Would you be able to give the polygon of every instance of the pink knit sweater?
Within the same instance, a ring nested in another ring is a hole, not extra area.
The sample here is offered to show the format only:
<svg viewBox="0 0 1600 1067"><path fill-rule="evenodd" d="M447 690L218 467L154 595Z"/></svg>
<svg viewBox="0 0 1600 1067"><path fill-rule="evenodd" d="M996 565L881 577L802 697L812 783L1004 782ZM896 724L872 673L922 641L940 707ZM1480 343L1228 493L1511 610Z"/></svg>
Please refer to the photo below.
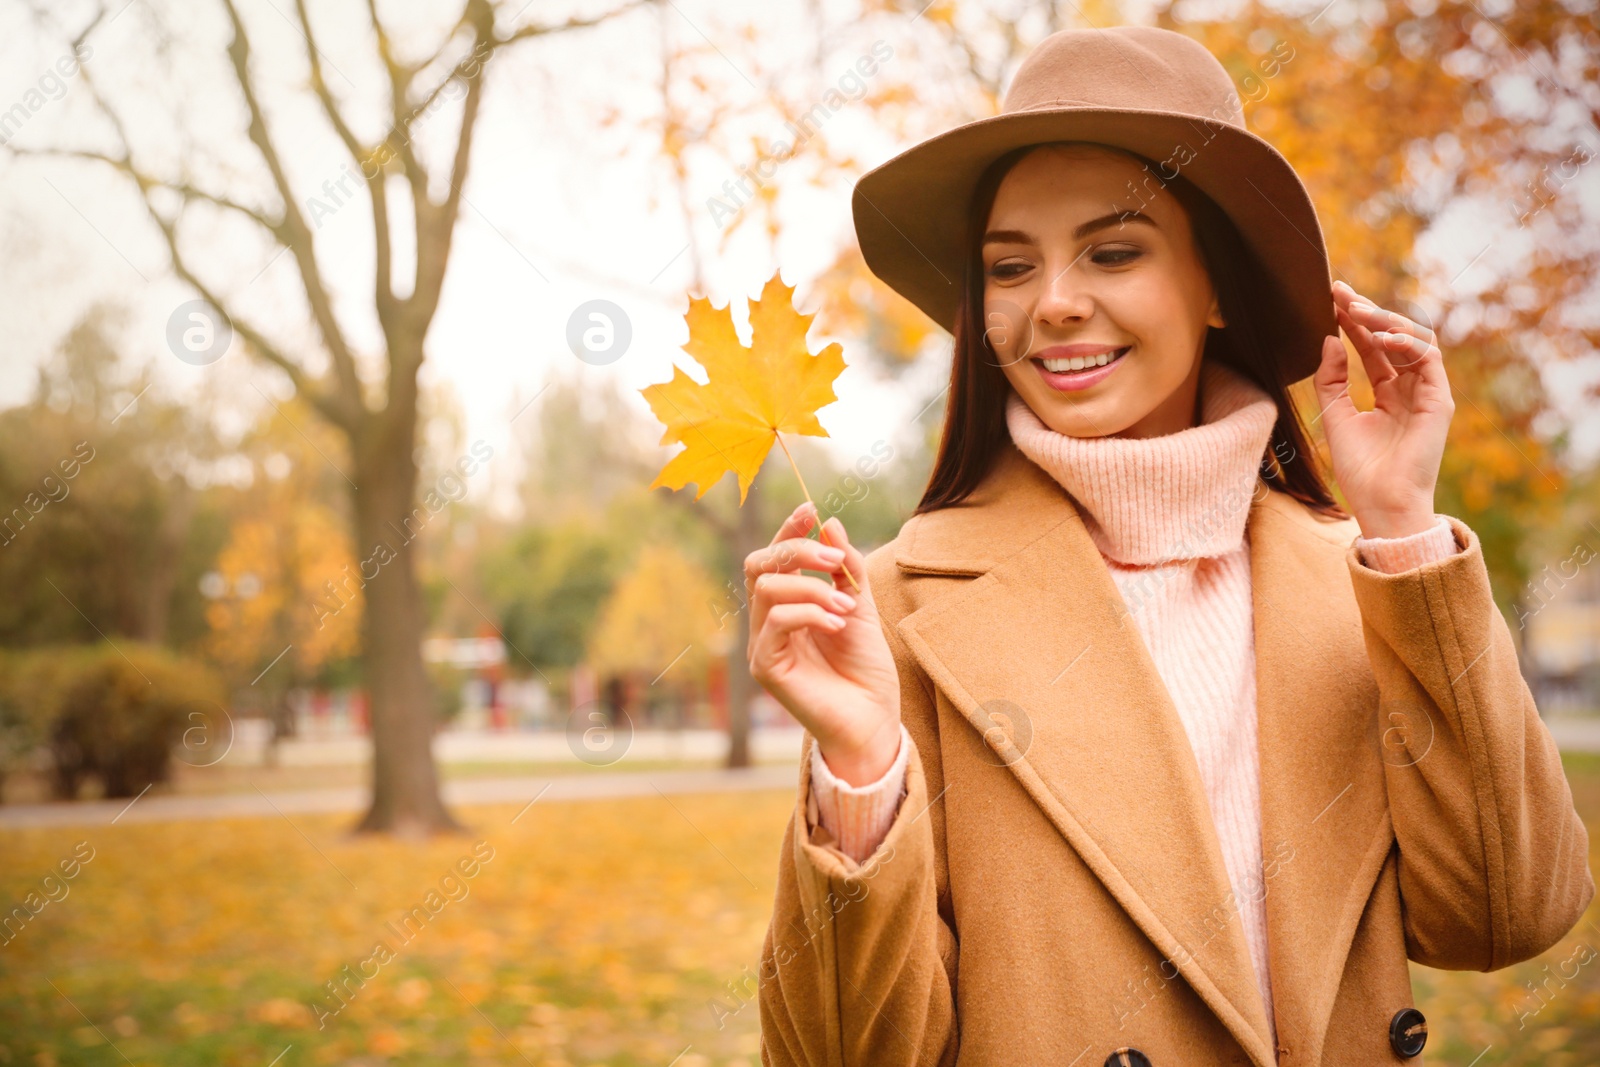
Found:
<svg viewBox="0 0 1600 1067"><path fill-rule="evenodd" d="M1277 414L1268 393L1220 363L1202 365L1200 425L1155 438L1073 437L1050 430L1013 390L1008 397L1005 420L1017 449L1054 477L1082 505L1087 526L1163 679L1195 752L1269 1020L1274 1020L1267 964L1257 747L1254 641L1248 541L1245 536L1248 509ZM909 745L903 724L896 761L878 782L854 788L835 777L815 746L810 768L819 821L838 838L840 850L858 863L871 855L886 835L903 796ZM1433 527L1405 538L1355 538L1362 564L1393 574L1462 551L1442 515Z"/></svg>

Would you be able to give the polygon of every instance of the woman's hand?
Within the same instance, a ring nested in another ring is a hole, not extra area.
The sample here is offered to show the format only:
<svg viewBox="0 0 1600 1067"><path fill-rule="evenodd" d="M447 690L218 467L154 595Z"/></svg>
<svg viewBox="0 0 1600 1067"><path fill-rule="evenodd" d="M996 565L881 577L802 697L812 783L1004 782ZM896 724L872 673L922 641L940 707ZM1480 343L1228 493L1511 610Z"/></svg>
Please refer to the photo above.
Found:
<svg viewBox="0 0 1600 1067"><path fill-rule="evenodd" d="M782 524L768 547L749 554L744 563L750 610L749 660L752 676L813 735L831 771L850 785L863 785L882 777L899 752L899 677L870 593L864 555L849 545L842 523L835 516L824 524L831 547L805 536L817 519L812 505L806 502ZM860 585L859 598L823 580L800 573L800 568L828 572L837 583L846 567Z"/></svg>
<svg viewBox="0 0 1600 1067"><path fill-rule="evenodd" d="M1330 447L1334 475L1365 537L1400 537L1420 532L1434 524L1434 494L1448 429L1455 407L1434 332L1393 311L1383 310L1342 282L1335 282L1333 291L1336 319L1359 353L1375 393L1375 407L1367 413L1357 410L1350 395L1346 347L1338 337L1325 338L1321 364L1313 379Z"/></svg>

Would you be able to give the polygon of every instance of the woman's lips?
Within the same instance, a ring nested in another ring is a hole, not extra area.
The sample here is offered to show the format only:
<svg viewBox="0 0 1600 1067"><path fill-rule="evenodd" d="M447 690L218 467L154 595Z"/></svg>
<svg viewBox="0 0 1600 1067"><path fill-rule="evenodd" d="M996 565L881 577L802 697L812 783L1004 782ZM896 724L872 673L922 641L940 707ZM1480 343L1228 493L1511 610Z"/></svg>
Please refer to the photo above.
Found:
<svg viewBox="0 0 1600 1067"><path fill-rule="evenodd" d="M1057 372L1046 369L1042 359L1038 357L1031 357L1029 361L1034 364L1045 383L1057 391L1076 391L1086 389L1104 380L1118 367L1131 350L1132 345L1119 350L1116 357L1104 365L1076 371Z"/></svg>

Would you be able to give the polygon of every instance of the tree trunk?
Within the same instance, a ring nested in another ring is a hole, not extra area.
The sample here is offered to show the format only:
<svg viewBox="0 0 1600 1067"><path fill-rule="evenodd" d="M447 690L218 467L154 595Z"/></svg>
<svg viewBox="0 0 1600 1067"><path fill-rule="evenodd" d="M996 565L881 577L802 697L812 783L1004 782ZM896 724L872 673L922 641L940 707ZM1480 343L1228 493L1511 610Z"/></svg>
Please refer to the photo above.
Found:
<svg viewBox="0 0 1600 1067"><path fill-rule="evenodd" d="M748 655L750 617L747 606L740 618L735 643L727 655L727 684L729 731L728 768L741 768L751 766L750 735L751 725L750 706L758 687L749 670ZM751 506L739 508L733 557L740 570L739 583L743 584L743 561L748 554L764 546L760 509L752 500Z"/></svg>
<svg viewBox="0 0 1600 1067"><path fill-rule="evenodd" d="M368 692L373 743L371 807L356 828L360 832L385 831L412 837L463 829L443 805L431 747L436 718L434 695L420 654L426 616L416 573L417 540L430 512L415 506L417 471L414 455L415 413L393 408L415 408L405 395L391 403L391 411L371 419L371 431L357 445L355 505L358 565L363 586L363 672Z"/></svg>

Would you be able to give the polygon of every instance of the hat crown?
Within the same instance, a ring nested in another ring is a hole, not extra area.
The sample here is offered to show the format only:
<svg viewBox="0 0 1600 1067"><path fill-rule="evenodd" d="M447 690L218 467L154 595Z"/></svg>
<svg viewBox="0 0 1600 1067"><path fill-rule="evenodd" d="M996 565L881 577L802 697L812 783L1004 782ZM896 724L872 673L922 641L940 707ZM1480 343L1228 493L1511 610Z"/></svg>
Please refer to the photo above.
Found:
<svg viewBox="0 0 1600 1067"><path fill-rule="evenodd" d="M1337 334L1322 227L1304 181L1280 152L1245 126L1242 101L1227 70L1200 42L1175 31L1145 25L1058 31L1037 44L1021 64L1005 95L1001 112L944 131L902 152L858 179L852 198L852 212L863 258L871 271L952 334L958 331L975 260L968 220L980 182L996 160L1017 149L1059 142L1093 142L1135 154L1154 164L1130 191L1142 199L1180 174L1231 218L1254 258L1252 308L1257 332L1277 358L1286 381L1295 381L1317 372L1325 337Z"/></svg>
<svg viewBox="0 0 1600 1067"><path fill-rule="evenodd" d="M1146 26L1119 26L1103 29L1068 29L1052 34L1037 45L1020 66L1002 104L1002 114L1061 108L1116 108L1178 113L1245 128L1241 99L1224 67L1202 44L1176 31Z"/></svg>

